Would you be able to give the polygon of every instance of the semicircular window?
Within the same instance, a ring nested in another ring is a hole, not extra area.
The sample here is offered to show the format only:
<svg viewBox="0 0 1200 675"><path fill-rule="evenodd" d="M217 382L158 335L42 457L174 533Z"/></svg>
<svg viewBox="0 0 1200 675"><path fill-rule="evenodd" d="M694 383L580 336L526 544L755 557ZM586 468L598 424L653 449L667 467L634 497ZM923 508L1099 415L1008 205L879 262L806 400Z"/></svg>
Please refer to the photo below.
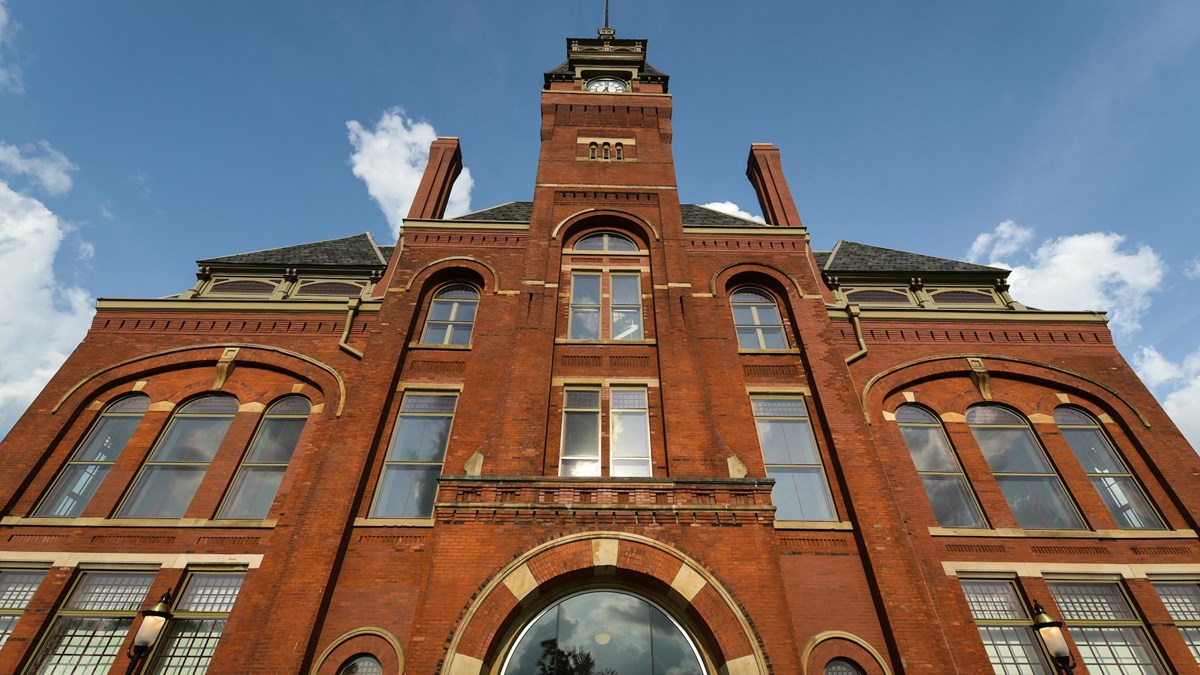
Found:
<svg viewBox="0 0 1200 675"><path fill-rule="evenodd" d="M374 657L368 654L360 654L347 661L338 672L338 675L382 675L383 671L381 663Z"/></svg>
<svg viewBox="0 0 1200 675"><path fill-rule="evenodd" d="M628 593L608 590L586 592L571 596L551 606L522 631L502 670L502 675L582 674L595 675L701 675L706 673L695 646L675 621L654 604Z"/></svg>
<svg viewBox="0 0 1200 675"><path fill-rule="evenodd" d="M848 659L838 658L829 662L824 669L824 675L863 675L863 671L854 663Z"/></svg>
<svg viewBox="0 0 1200 675"><path fill-rule="evenodd" d="M363 289L361 286L352 283L340 282L319 281L302 285L295 295L310 296L325 296L352 297L360 295Z"/></svg>
<svg viewBox="0 0 1200 675"><path fill-rule="evenodd" d="M214 283L209 292L211 293L234 294L270 294L274 292L277 284L260 281L248 280L234 280Z"/></svg>
<svg viewBox="0 0 1200 675"><path fill-rule="evenodd" d="M623 235L611 232L601 232L588 235L580 239L574 244L573 249L577 251L604 251L635 252L639 250L637 244L627 237Z"/></svg>

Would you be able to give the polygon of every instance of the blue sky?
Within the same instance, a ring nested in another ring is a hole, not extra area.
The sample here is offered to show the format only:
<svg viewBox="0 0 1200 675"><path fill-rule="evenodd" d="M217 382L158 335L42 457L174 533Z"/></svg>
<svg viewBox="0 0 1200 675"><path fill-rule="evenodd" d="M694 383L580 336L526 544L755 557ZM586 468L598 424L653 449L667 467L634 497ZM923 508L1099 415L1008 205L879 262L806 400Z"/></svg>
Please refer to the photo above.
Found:
<svg viewBox="0 0 1200 675"><path fill-rule="evenodd" d="M819 249L844 239L1012 267L1016 297L1033 306L1110 310L1118 343L1196 445L1200 440L1200 98L1200 2L1162 2L719 2L707 0L615 0L611 14L619 36L648 38L650 62L671 75L680 198L691 203L731 202L754 214L758 208L743 173L750 142L779 145L798 207ZM0 434L7 428L86 330L95 297L164 296L190 287L198 258L372 231L382 242L394 239L394 226L420 168L422 145L434 133L461 137L472 186L457 192L459 209L530 198L536 162L540 74L562 62L566 36L592 36L602 16L601 1L530 0L514 4L473 0L306 1L0 0L0 279L7 291L0 312Z"/></svg>

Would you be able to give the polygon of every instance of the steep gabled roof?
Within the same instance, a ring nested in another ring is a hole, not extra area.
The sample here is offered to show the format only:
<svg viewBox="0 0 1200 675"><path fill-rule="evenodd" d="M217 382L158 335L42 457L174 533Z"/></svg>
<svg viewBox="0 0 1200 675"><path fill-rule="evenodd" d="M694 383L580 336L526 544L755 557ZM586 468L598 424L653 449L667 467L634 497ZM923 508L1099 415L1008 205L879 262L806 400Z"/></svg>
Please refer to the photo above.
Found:
<svg viewBox="0 0 1200 675"><path fill-rule="evenodd" d="M1010 272L1004 269L869 245L844 240L839 242L823 263L818 259L823 271L844 273L855 272L882 273L897 272L930 273L945 272L986 273L1005 276Z"/></svg>
<svg viewBox="0 0 1200 675"><path fill-rule="evenodd" d="M384 267L388 262L368 232L348 237L206 259L197 261L201 265L253 265L294 267L305 266L378 267Z"/></svg>
<svg viewBox="0 0 1200 675"><path fill-rule="evenodd" d="M765 223L733 215L696 204L681 204L682 223L686 226L729 227L768 227Z"/></svg>

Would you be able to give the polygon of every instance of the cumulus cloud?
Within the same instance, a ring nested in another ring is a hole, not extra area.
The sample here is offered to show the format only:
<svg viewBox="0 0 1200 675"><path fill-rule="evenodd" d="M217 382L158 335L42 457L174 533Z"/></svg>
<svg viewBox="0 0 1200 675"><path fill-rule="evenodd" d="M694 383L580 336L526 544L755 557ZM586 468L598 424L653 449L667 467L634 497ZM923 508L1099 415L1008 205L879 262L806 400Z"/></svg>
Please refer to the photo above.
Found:
<svg viewBox="0 0 1200 675"><path fill-rule="evenodd" d="M0 0L0 92L7 91L13 91L19 93L24 91L19 69L14 65L7 62L6 55L12 46L13 38L19 25L12 21L4 0Z"/></svg>
<svg viewBox="0 0 1200 675"><path fill-rule="evenodd" d="M402 108L396 107L386 111L374 126L369 128L353 120L346 122L350 141L355 150L350 159L354 175L366 182L369 195L377 202L391 226L394 235L398 235L413 200L429 157L429 146L438 136L430 123L409 119ZM474 182L468 169L464 167L453 187L446 210L446 218L470 213L470 200Z"/></svg>
<svg viewBox="0 0 1200 675"><path fill-rule="evenodd" d="M54 148L46 141L20 148L0 141L0 171L9 176L24 176L30 178L41 189L53 196L61 196L69 191L72 186L71 172L78 168L60 151Z"/></svg>
<svg viewBox="0 0 1200 675"><path fill-rule="evenodd" d="M730 201L723 201L719 202L712 202L701 205L701 206L721 212L766 224L765 219L759 215L753 215L748 212L741 209L737 204Z"/></svg>
<svg viewBox="0 0 1200 675"><path fill-rule="evenodd" d="M1164 409L1175 422L1194 448L1200 448L1200 348L1180 361L1174 362L1166 358L1153 347L1144 347L1134 356L1133 365L1140 377L1153 389L1163 405Z"/></svg>
<svg viewBox="0 0 1200 675"><path fill-rule="evenodd" d="M66 233L66 225L39 200L14 191L7 183L0 181L0 287L5 290L0 296L0 315L5 319L0 324L0 436L4 435L67 357L86 332L93 312L91 296L81 287L64 284L56 278L53 265Z"/></svg>
<svg viewBox="0 0 1200 675"><path fill-rule="evenodd" d="M1140 329L1140 319L1150 307L1152 293L1161 286L1166 266L1160 256L1148 245L1126 245L1126 237L1114 233L1094 232L1048 239L1031 249L1035 233L1008 220L974 241L971 251L975 260L989 260L991 265L1012 269L1009 279L1014 297L1027 305L1041 309L1066 310L1107 310L1113 332L1126 337ZM1002 261L1015 255L1028 261L1023 264L1013 264Z"/></svg>

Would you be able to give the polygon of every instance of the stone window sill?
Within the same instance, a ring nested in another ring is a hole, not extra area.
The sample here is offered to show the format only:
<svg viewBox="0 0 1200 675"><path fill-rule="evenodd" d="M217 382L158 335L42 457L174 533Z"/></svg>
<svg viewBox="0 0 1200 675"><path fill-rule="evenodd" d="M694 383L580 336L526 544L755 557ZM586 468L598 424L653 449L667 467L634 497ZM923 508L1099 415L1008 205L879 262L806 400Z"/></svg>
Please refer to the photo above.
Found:
<svg viewBox="0 0 1200 675"><path fill-rule="evenodd" d="M274 528L278 521L274 519L242 520L216 520L191 518L173 519L129 518L29 518L8 516L0 519L0 525L44 526L57 527L144 527L169 528Z"/></svg>
<svg viewBox="0 0 1200 675"><path fill-rule="evenodd" d="M415 527L430 528L434 526L435 522L432 517L430 518L356 518L354 522L354 527Z"/></svg>
<svg viewBox="0 0 1200 675"><path fill-rule="evenodd" d="M854 529L852 522L840 521L784 521L776 520L774 524L777 530L806 530L849 531Z"/></svg>
<svg viewBox="0 0 1200 675"><path fill-rule="evenodd" d="M1197 533L1192 529L1169 530L1048 530L1009 528L989 529L928 527L930 536L972 537L1013 538L1066 538L1089 539L1198 539Z"/></svg>

